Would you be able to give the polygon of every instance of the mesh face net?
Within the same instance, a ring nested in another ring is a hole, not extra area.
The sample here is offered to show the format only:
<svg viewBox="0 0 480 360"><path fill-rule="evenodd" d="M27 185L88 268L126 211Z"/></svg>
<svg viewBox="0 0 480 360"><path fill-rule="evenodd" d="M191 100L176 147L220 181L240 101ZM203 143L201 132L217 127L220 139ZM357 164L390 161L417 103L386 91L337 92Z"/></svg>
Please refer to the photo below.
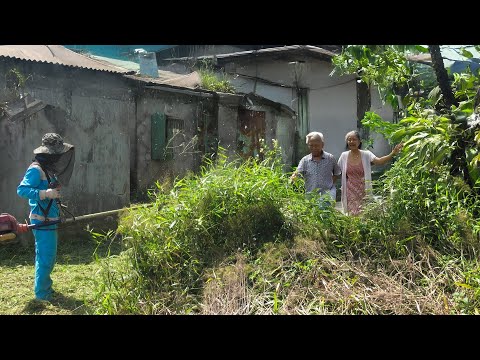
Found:
<svg viewBox="0 0 480 360"><path fill-rule="evenodd" d="M74 147L62 154L37 154L34 159L40 163L44 171L46 171L51 178L56 178L61 185L68 185L72 174L74 165L75 158Z"/></svg>
<svg viewBox="0 0 480 360"><path fill-rule="evenodd" d="M62 185L68 185L73 171L75 159L75 154L73 146L71 149L66 152L62 154L56 156L59 156L58 160L53 164L54 175L57 179Z"/></svg>

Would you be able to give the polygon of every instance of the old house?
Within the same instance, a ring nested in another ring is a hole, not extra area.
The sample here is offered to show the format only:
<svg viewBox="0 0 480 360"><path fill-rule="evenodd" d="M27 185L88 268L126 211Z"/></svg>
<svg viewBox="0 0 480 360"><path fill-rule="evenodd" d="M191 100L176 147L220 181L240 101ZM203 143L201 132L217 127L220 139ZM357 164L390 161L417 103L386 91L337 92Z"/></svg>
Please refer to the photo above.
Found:
<svg viewBox="0 0 480 360"><path fill-rule="evenodd" d="M305 146L305 135L311 131L322 131L326 138L325 149L338 157L345 147L344 136L346 132L359 127L359 121L367 110L377 111L386 121L393 119L393 110L387 105L383 105L376 90L369 90L359 84L355 76L330 76L333 69L331 59L338 51L338 46L321 46L299 45L270 47L265 45L255 49L245 49L238 46L236 51L222 52L232 45L198 46L171 48L157 52L157 60L160 68L179 72L188 73L192 67L198 66L208 59L220 73L225 74L239 93L252 93L282 104L292 109L296 115L296 123L295 162L308 151ZM390 148L383 137L374 135L373 152L380 154L388 152ZM177 53L184 57L171 57Z"/></svg>
<svg viewBox="0 0 480 360"><path fill-rule="evenodd" d="M217 152L219 146L226 149L228 155L248 157L258 154L260 147L259 138L265 139L269 144L274 139L278 140L282 148L284 162L290 165L293 157L293 137L295 125L294 112L285 106L257 95L247 94L230 94L208 91L200 88L200 78L197 72L181 75L159 70L159 78L140 77L132 75L125 75L131 82L136 94L136 140L132 144L132 153L135 158L131 169L133 189L143 192L156 181L166 176L182 176L191 171L197 171L204 155L212 155Z"/></svg>
<svg viewBox="0 0 480 360"><path fill-rule="evenodd" d="M291 160L293 153L294 114L288 107L257 95L224 94L200 89L198 73L182 75L160 70L156 78L140 75L109 63L81 55L58 45L0 46L0 72L6 76L0 78L0 93L4 111L0 116L0 150L5 154L0 161L6 175L0 179L0 211L10 213L21 221L28 217L28 204L16 194L16 188L33 157L32 150L40 145L42 135L47 132L59 132L66 141L75 145L75 166L69 185L62 190L63 202L74 215L80 215L121 208L128 205L165 176L181 176L190 171L198 171L203 155L215 153L219 145L225 148L232 154L254 155L258 151L257 132L267 139L279 138L287 164Z"/></svg>
<svg viewBox="0 0 480 360"><path fill-rule="evenodd" d="M57 45L24 45L19 46L0 46L0 73L5 74L0 79L1 93L7 101L6 108L10 105L8 94L17 92L16 101L24 100L24 113L18 113L15 117L5 116L0 119L1 134L0 149L3 154L0 165L8 175L0 179L0 197L1 211L9 213L22 220L28 217L28 203L16 195L16 188L33 157L32 150L40 144L42 135L47 132L59 132L66 141L75 145L75 169L71 180L64 192L65 202L76 215L119 208L128 204L130 187L129 171L130 163L130 134L135 120L135 99L123 75L128 71L83 56ZM30 102L40 104L32 110Z"/></svg>

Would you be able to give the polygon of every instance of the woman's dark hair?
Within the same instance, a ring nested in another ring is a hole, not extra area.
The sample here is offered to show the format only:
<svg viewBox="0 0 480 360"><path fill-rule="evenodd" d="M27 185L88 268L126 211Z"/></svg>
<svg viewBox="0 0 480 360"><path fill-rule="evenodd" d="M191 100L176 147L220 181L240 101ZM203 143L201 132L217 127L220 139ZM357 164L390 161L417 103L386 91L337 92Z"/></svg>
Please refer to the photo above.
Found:
<svg viewBox="0 0 480 360"><path fill-rule="evenodd" d="M347 150L349 149L348 144L348 140L347 142L348 137L352 136L353 135L357 137L360 142L358 148L361 149L362 145L361 137L359 132L356 130L354 130L349 132L345 135L346 149Z"/></svg>

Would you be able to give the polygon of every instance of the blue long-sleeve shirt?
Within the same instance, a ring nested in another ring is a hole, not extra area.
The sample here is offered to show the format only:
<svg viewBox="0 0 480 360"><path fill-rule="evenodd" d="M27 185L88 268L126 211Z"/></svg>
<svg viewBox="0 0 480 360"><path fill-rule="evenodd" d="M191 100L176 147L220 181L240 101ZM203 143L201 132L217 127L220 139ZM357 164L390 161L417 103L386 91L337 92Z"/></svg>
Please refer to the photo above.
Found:
<svg viewBox="0 0 480 360"><path fill-rule="evenodd" d="M29 199L30 210L30 219L45 220L45 216L39 206L39 203L45 211L46 210L51 199L46 198L43 200L40 199L40 190L48 190L48 181L45 173L37 162L33 162L27 170L22 180L17 188L17 194L22 197ZM59 208L56 201L54 199L50 208L47 214L49 220L59 220Z"/></svg>

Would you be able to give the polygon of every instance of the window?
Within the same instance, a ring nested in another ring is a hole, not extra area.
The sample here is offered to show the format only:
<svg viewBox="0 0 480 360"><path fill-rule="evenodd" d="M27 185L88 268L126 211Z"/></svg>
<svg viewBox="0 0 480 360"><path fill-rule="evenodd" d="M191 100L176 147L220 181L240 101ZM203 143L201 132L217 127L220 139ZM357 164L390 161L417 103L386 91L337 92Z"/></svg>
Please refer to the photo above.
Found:
<svg viewBox="0 0 480 360"><path fill-rule="evenodd" d="M166 142L167 140L166 149L166 159L173 159L174 155L174 150L180 147L184 140L184 121L180 119L169 117L167 117L167 133Z"/></svg>
<svg viewBox="0 0 480 360"><path fill-rule="evenodd" d="M151 160L167 160L173 158L175 148L179 146L183 141L183 136L179 136L184 130L184 122L183 120L167 116L162 113L156 113L151 116Z"/></svg>

